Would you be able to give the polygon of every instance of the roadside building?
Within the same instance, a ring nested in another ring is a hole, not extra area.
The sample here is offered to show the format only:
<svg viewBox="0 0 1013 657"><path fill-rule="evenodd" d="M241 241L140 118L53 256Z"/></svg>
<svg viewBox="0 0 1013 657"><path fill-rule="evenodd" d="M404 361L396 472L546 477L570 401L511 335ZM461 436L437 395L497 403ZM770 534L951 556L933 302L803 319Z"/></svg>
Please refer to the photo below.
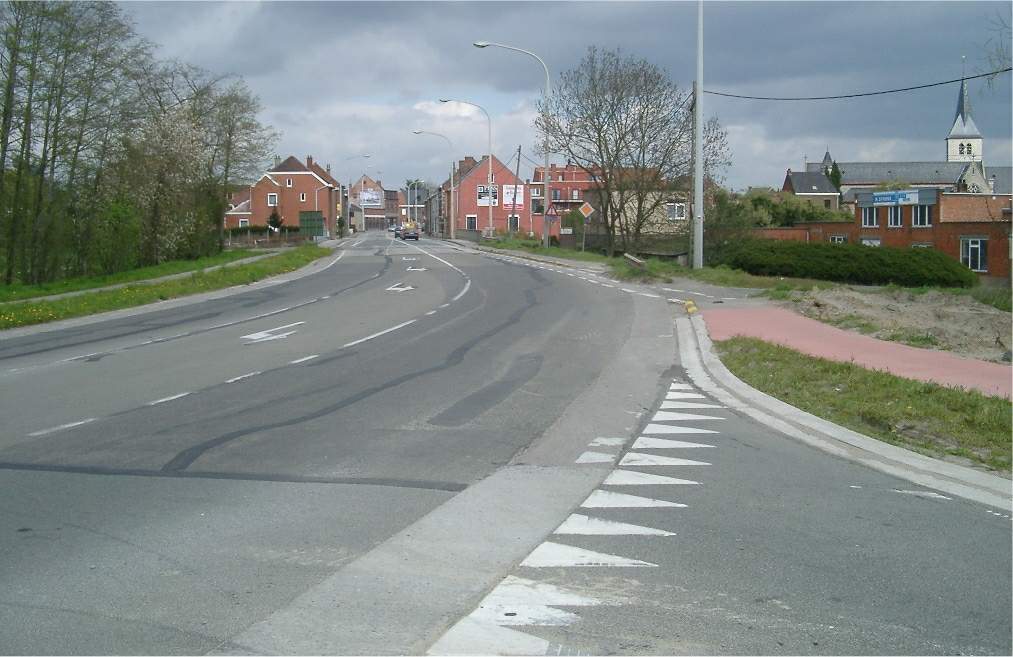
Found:
<svg viewBox="0 0 1013 657"><path fill-rule="evenodd" d="M795 172L788 168L782 187L782 192L789 193L810 204L827 209L836 210L840 208L840 197L839 193L823 170L817 171ZM826 153L825 160L830 158L829 152Z"/></svg>
<svg viewBox="0 0 1013 657"><path fill-rule="evenodd" d="M388 224L386 209L385 193L381 183L366 175L362 175L349 186L348 196L349 212L350 216L349 223L358 233L367 229L384 230Z"/></svg>
<svg viewBox="0 0 1013 657"><path fill-rule="evenodd" d="M455 196L455 229L458 236L475 238L489 229L489 207L492 206L492 229L499 233L509 233L525 232L540 235L542 228L542 217L527 212L530 205L529 187L497 158L492 157L492 186L488 190L488 158L486 157L460 175ZM558 235L558 223L553 226L553 234ZM462 164L470 159L466 158Z"/></svg>
<svg viewBox="0 0 1013 657"><path fill-rule="evenodd" d="M246 190L233 194L224 218L226 228L268 225L270 217L276 213L284 226L299 227L301 213L318 213L323 219L324 235L333 235L340 202L340 187L330 174L330 166L324 168L315 163L312 156L307 156L305 164L292 156L279 161Z"/></svg>

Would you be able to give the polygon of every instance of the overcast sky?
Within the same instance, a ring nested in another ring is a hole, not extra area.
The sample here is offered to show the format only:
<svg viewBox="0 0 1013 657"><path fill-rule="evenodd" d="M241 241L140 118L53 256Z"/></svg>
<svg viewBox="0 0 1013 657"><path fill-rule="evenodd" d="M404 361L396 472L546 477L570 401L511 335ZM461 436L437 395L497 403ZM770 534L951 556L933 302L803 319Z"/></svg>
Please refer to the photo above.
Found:
<svg viewBox="0 0 1013 657"><path fill-rule="evenodd" d="M577 2L409 2L203 2L125 2L140 33L158 45L161 56L183 60L215 72L240 74L264 104L262 119L281 132L278 153L332 163L334 175L346 181L365 171L394 187L408 178L445 179L451 159L485 153L487 139L485 117L469 107L439 104L437 98L448 97L480 103L492 114L494 153L505 161L518 146L534 160L533 108L544 85L544 74L533 58L501 49L475 49L473 40L499 41L541 54L553 75L576 66L588 45L622 49L663 67L678 85L690 88L695 71L696 2ZM961 77L961 56L966 54L968 74L986 70L985 54L997 14L1010 23L1010 2L705 2L705 89L752 95L828 95L904 87ZM725 183L732 188L782 184L785 168L801 169L804 156L819 160L828 146L837 161L945 160L944 139L954 119L958 84L917 91L854 100L784 103L705 97L705 114L716 116L728 131L733 163L725 172ZM974 119L983 135L985 164L1011 165L1011 76L1005 73L990 90L979 79L969 83ZM454 152L439 138L411 134L413 129L441 132L453 140ZM530 177L531 167L524 161L520 176ZM370 159L348 160L368 152Z"/></svg>

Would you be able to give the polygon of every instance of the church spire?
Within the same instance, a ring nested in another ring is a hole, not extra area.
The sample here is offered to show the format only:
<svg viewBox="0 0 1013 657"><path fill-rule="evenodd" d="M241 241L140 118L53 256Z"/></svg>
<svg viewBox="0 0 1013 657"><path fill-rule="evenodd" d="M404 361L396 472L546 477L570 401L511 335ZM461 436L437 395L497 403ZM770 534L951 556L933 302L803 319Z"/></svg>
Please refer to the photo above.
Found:
<svg viewBox="0 0 1013 657"><path fill-rule="evenodd" d="M949 137L955 137L962 138L967 137L980 138L981 136L975 124L971 115L971 108L966 80L962 76L956 110Z"/></svg>

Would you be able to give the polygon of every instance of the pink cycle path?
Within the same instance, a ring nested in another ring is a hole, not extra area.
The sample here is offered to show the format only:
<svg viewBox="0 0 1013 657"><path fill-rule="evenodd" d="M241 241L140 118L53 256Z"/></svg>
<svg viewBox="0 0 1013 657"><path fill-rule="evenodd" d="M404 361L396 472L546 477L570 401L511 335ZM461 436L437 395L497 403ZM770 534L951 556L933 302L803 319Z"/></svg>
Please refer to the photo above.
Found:
<svg viewBox="0 0 1013 657"><path fill-rule="evenodd" d="M883 370L900 377L978 390L988 395L1010 398L1013 387L1013 370L1007 365L959 357L945 352L923 349L877 339L843 330L780 308L744 308L710 309L701 311L711 339L717 341L737 336L753 337L794 349L806 354L836 361L851 362L873 370Z"/></svg>

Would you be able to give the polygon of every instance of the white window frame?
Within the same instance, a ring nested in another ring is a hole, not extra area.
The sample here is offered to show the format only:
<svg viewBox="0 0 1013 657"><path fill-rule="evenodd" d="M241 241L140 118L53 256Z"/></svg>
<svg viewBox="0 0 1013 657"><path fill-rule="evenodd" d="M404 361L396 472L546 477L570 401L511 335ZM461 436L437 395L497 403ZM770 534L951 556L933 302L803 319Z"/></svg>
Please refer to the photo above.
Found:
<svg viewBox="0 0 1013 657"><path fill-rule="evenodd" d="M301 192L303 193L300 193L300 202L305 202L306 200L306 196L307 196L305 192Z"/></svg>
<svg viewBox="0 0 1013 657"><path fill-rule="evenodd" d="M475 214L466 215L466 229L471 231L477 230L477 224L478 216Z"/></svg>
<svg viewBox="0 0 1013 657"><path fill-rule="evenodd" d="M541 198L541 186L537 186L534 184L532 184L530 190L531 188L531 198Z"/></svg>
<svg viewBox="0 0 1013 657"><path fill-rule="evenodd" d="M862 227L869 228L879 227L877 209L874 205L870 207L865 207L861 208L862 212Z"/></svg>
<svg viewBox="0 0 1013 657"><path fill-rule="evenodd" d="M863 246L877 247L881 247L881 239L877 237L863 237L860 241Z"/></svg>
<svg viewBox="0 0 1013 657"><path fill-rule="evenodd" d="M248 227L251 221L247 218L239 218L238 222L238 226L241 228L244 227Z"/></svg>
<svg viewBox="0 0 1013 657"><path fill-rule="evenodd" d="M987 262L987 247L988 239L985 237L970 237L960 236L960 258L961 262L975 272L984 273L988 273Z"/></svg>
<svg viewBox="0 0 1013 657"><path fill-rule="evenodd" d="M836 235L830 235L829 242L832 244L847 244L847 235L834 234Z"/></svg>
<svg viewBox="0 0 1013 657"><path fill-rule="evenodd" d="M902 206L896 205L888 207L888 227L893 228L898 228L903 227L902 214Z"/></svg>
<svg viewBox="0 0 1013 657"><path fill-rule="evenodd" d="M571 200L580 200L580 190L578 189L572 189L571 192Z"/></svg>
<svg viewBox="0 0 1013 657"><path fill-rule="evenodd" d="M293 179L289 178L287 178L286 181L286 187L290 188L293 187Z"/></svg>
<svg viewBox="0 0 1013 657"><path fill-rule="evenodd" d="M518 232L520 229L520 216L516 214L512 214L507 216L507 226L509 232Z"/></svg>
<svg viewBox="0 0 1013 657"><path fill-rule="evenodd" d="M551 201L557 201L562 200L562 196L560 188L551 188L552 197Z"/></svg>
<svg viewBox="0 0 1013 657"><path fill-rule="evenodd" d="M912 212L912 227L919 228L926 228L932 226L931 205L914 205Z"/></svg>
<svg viewBox="0 0 1013 657"><path fill-rule="evenodd" d="M679 221L685 221L687 218L687 208L685 203L672 202L666 204L666 213L668 220L672 222ZM667 211L671 207L671 212Z"/></svg>
<svg viewBox="0 0 1013 657"><path fill-rule="evenodd" d="M267 207L278 207L278 193L267 193Z"/></svg>

